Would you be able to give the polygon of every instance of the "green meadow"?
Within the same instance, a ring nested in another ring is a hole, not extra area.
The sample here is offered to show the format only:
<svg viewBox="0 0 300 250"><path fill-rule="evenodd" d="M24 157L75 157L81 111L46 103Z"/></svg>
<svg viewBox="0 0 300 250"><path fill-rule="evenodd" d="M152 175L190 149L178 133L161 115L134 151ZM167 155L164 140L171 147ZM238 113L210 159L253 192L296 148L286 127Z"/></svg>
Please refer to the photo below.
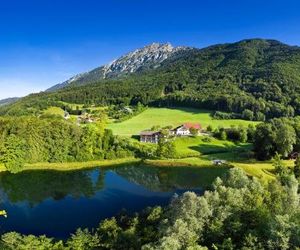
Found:
<svg viewBox="0 0 300 250"><path fill-rule="evenodd" d="M196 137L180 137L175 139L175 145L177 153L180 158L189 157L197 157L205 155L209 155L229 153L233 154L234 153L242 153L251 150L252 145L248 143L233 143L235 142L224 140L226 141L216 139L210 136L208 141L208 136L198 136Z"/></svg>
<svg viewBox="0 0 300 250"><path fill-rule="evenodd" d="M107 127L113 130L114 134L125 136L138 135L142 130L149 129L153 126L158 126L162 127L170 125L174 127L186 122L190 122L199 123L204 127L210 125L214 128L221 126L225 127L229 127L233 125L240 126L238 125L247 126L250 124L257 124L257 122L248 121L236 119L228 120L221 120L213 119L211 111L201 109L187 108L178 108L174 109L170 108L149 108L137 116L136 116L128 120L118 123L110 123Z"/></svg>

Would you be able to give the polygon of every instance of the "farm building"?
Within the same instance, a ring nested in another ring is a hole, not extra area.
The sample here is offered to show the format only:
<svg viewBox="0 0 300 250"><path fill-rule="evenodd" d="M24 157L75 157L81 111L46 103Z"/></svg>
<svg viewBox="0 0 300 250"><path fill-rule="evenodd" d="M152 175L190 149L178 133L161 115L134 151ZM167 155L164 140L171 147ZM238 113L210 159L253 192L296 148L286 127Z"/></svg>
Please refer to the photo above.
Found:
<svg viewBox="0 0 300 250"><path fill-rule="evenodd" d="M155 143L157 144L159 140L160 136L161 138L161 133L158 131L153 131L145 130L147 131L142 131L140 134L140 141L143 142Z"/></svg>
<svg viewBox="0 0 300 250"><path fill-rule="evenodd" d="M174 129L173 130L172 134L178 136L187 136L192 135L191 130L192 129L194 129L198 131L199 132L200 132L202 128L200 124L192 123L184 123L184 124L179 126Z"/></svg>

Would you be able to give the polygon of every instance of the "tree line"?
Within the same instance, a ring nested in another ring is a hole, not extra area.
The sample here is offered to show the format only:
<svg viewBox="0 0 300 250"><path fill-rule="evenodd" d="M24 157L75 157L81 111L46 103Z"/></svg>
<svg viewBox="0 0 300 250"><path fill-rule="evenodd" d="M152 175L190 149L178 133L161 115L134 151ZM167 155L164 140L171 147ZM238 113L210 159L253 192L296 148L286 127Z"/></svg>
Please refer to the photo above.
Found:
<svg viewBox="0 0 300 250"><path fill-rule="evenodd" d="M48 162L61 162L82 161L121 158L131 156L132 152L125 147L113 134L111 130L105 129L103 123L88 124L81 126L71 122L66 121L61 118L48 118L26 117L21 117L15 118L8 117L4 118L0 118L0 163L3 163L9 171L14 172L20 170L25 163Z"/></svg>
<svg viewBox="0 0 300 250"><path fill-rule="evenodd" d="M256 131L254 137L254 150L256 157L260 160L265 160L270 159L275 156L276 153L280 154L282 157L287 158L293 153L297 155L300 151L300 117L293 118L281 118L271 119L270 121L260 124L256 127Z"/></svg>

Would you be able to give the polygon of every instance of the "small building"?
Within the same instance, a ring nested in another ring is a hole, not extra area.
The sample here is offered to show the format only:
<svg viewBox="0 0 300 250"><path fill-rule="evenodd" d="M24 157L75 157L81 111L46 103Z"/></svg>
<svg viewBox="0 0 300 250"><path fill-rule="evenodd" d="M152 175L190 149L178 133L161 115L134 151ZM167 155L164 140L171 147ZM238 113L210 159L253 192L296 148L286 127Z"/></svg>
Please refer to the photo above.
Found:
<svg viewBox="0 0 300 250"><path fill-rule="evenodd" d="M160 136L161 138L161 133L159 131L155 131L145 130L140 133L140 142L153 143L157 144L159 141Z"/></svg>
<svg viewBox="0 0 300 250"><path fill-rule="evenodd" d="M215 165L221 165L226 164L226 161L225 160L215 159L217 160L213 160L212 163Z"/></svg>
<svg viewBox="0 0 300 250"><path fill-rule="evenodd" d="M174 131L173 134L177 136L187 136L192 135L190 131L191 128L195 129L199 132L198 133L200 132L202 128L200 124L194 123L184 123L184 124L179 126L172 130Z"/></svg>

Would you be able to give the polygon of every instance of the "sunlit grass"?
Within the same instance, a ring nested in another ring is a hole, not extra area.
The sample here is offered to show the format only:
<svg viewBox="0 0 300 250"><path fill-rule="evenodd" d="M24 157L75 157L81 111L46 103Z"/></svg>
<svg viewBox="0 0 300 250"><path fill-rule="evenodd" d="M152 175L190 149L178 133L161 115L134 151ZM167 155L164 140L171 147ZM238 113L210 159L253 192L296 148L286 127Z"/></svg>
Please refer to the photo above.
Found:
<svg viewBox="0 0 300 250"><path fill-rule="evenodd" d="M213 119L211 115L211 111L201 109L185 108L178 108L174 109L168 108L149 108L137 116L123 122L117 123L112 123L107 126L113 130L114 134L127 136L136 135L140 133L140 131L151 128L153 126L157 125L161 127L170 125L174 127L186 122L190 122L199 123L204 127L210 125L214 128L221 126L229 127L232 125L240 126L238 125L247 126L250 124L257 124L257 122L253 122L249 121L234 119L235 120L217 120Z"/></svg>
<svg viewBox="0 0 300 250"><path fill-rule="evenodd" d="M179 158L200 156L204 154L214 154L219 153L238 152L242 152L247 150L251 150L252 145L248 143L235 143L231 141L223 140L219 140L215 138L211 137L203 136L198 136L196 137L180 137L175 139L175 145L177 153Z"/></svg>
<svg viewBox="0 0 300 250"><path fill-rule="evenodd" d="M48 108L42 113L49 115L57 115L64 116L64 110L58 107L55 107L53 106Z"/></svg>
<svg viewBox="0 0 300 250"><path fill-rule="evenodd" d="M88 162L75 162L53 163L49 163L47 162L43 163L25 164L23 170L50 170L65 171L69 171L81 169L100 167L113 166L124 164L136 163L140 161L140 159L132 158L134 157L128 157L130 158L125 158L110 160L86 161ZM7 170L3 164L1 165L0 166L0 172L5 171Z"/></svg>

